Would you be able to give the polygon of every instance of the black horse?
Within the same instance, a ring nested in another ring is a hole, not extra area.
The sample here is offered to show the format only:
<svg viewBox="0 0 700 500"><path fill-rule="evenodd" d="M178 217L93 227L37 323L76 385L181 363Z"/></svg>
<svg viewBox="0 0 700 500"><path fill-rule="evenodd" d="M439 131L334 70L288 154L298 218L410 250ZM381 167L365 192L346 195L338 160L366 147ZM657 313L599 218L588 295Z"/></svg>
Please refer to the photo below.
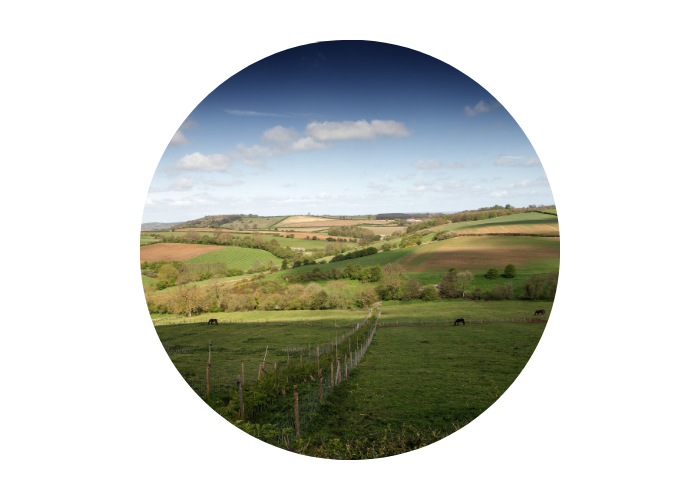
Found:
<svg viewBox="0 0 700 500"><path fill-rule="evenodd" d="M213 318L208 321L208 325L214 324L218 325L218 320Z"/></svg>
<svg viewBox="0 0 700 500"><path fill-rule="evenodd" d="M461 319L457 319L454 323L454 326L456 326L461 323L463 325L465 325L465 320L463 318L459 318Z"/></svg>
<svg viewBox="0 0 700 500"><path fill-rule="evenodd" d="M540 309L535 311L534 315L545 315L545 311L544 309Z"/></svg>

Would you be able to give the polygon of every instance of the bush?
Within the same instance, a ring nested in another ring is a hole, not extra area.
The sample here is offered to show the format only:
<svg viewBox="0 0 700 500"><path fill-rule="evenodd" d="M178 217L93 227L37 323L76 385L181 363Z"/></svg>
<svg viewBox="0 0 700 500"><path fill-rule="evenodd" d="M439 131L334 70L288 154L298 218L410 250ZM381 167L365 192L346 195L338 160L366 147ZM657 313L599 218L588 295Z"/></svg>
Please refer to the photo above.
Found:
<svg viewBox="0 0 700 500"><path fill-rule="evenodd" d="M505 268L504 272L504 276L507 278L514 278L517 274L515 266L512 264L508 264Z"/></svg>
<svg viewBox="0 0 700 500"><path fill-rule="evenodd" d="M421 293L421 300L428 301L438 300L438 294L435 286L431 285L425 285Z"/></svg>
<svg viewBox="0 0 700 500"><path fill-rule="evenodd" d="M498 277L498 269L494 268L490 268L487 272L486 274L486 278L489 279L497 279Z"/></svg>

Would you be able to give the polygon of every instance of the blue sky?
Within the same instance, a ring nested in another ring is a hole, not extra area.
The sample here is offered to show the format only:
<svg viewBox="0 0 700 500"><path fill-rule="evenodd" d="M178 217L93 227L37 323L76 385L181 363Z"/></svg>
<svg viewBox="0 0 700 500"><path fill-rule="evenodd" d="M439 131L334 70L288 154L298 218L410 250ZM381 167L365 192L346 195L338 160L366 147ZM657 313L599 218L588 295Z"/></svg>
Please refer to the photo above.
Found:
<svg viewBox="0 0 700 500"><path fill-rule="evenodd" d="M517 206L554 203L552 193L537 154L518 124L493 96L463 73L434 58L412 50L388 44L350 41L317 43L286 50L262 60L237 73L206 97L175 132L157 167L145 203L143 222L176 222L217 214L250 213L262 215L324 214L349 215L388 212L450 212L508 203Z"/></svg>

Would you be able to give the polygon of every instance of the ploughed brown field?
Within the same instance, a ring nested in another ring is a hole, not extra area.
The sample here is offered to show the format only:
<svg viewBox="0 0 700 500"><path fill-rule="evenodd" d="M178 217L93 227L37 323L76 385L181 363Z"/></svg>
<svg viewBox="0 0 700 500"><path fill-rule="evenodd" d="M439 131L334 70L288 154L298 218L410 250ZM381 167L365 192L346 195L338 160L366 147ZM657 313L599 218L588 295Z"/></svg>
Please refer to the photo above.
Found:
<svg viewBox="0 0 700 500"><path fill-rule="evenodd" d="M401 264L411 272L431 272L448 269L452 267L463 269L485 269L491 267L500 268L508 263L512 263L518 268L527 268L536 261L559 261L559 247L558 242L554 244L553 238L484 236L482 237L466 237L456 238L423 246L400 260Z"/></svg>
<svg viewBox="0 0 700 500"><path fill-rule="evenodd" d="M148 262L163 260L185 260L207 253L223 249L223 247L214 245L182 244L178 243L160 243L142 247L140 248L140 261L150 261Z"/></svg>

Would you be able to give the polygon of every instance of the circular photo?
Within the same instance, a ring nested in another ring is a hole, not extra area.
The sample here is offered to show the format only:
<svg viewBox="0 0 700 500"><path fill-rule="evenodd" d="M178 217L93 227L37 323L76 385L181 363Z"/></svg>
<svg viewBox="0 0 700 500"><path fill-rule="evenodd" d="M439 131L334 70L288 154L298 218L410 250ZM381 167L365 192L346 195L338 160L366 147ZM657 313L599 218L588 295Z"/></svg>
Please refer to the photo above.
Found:
<svg viewBox="0 0 700 500"><path fill-rule="evenodd" d="M235 74L204 98L176 130L157 167L145 203L140 239L140 263L145 299L158 337L179 374L210 408L239 429L266 443L302 455L332 459L369 459L395 455L425 447L468 425L502 396L527 364L547 325L557 288L560 244L557 211L544 168L526 135L499 101L466 75L432 56L395 45L363 41L339 41L310 44L275 53Z"/></svg>

